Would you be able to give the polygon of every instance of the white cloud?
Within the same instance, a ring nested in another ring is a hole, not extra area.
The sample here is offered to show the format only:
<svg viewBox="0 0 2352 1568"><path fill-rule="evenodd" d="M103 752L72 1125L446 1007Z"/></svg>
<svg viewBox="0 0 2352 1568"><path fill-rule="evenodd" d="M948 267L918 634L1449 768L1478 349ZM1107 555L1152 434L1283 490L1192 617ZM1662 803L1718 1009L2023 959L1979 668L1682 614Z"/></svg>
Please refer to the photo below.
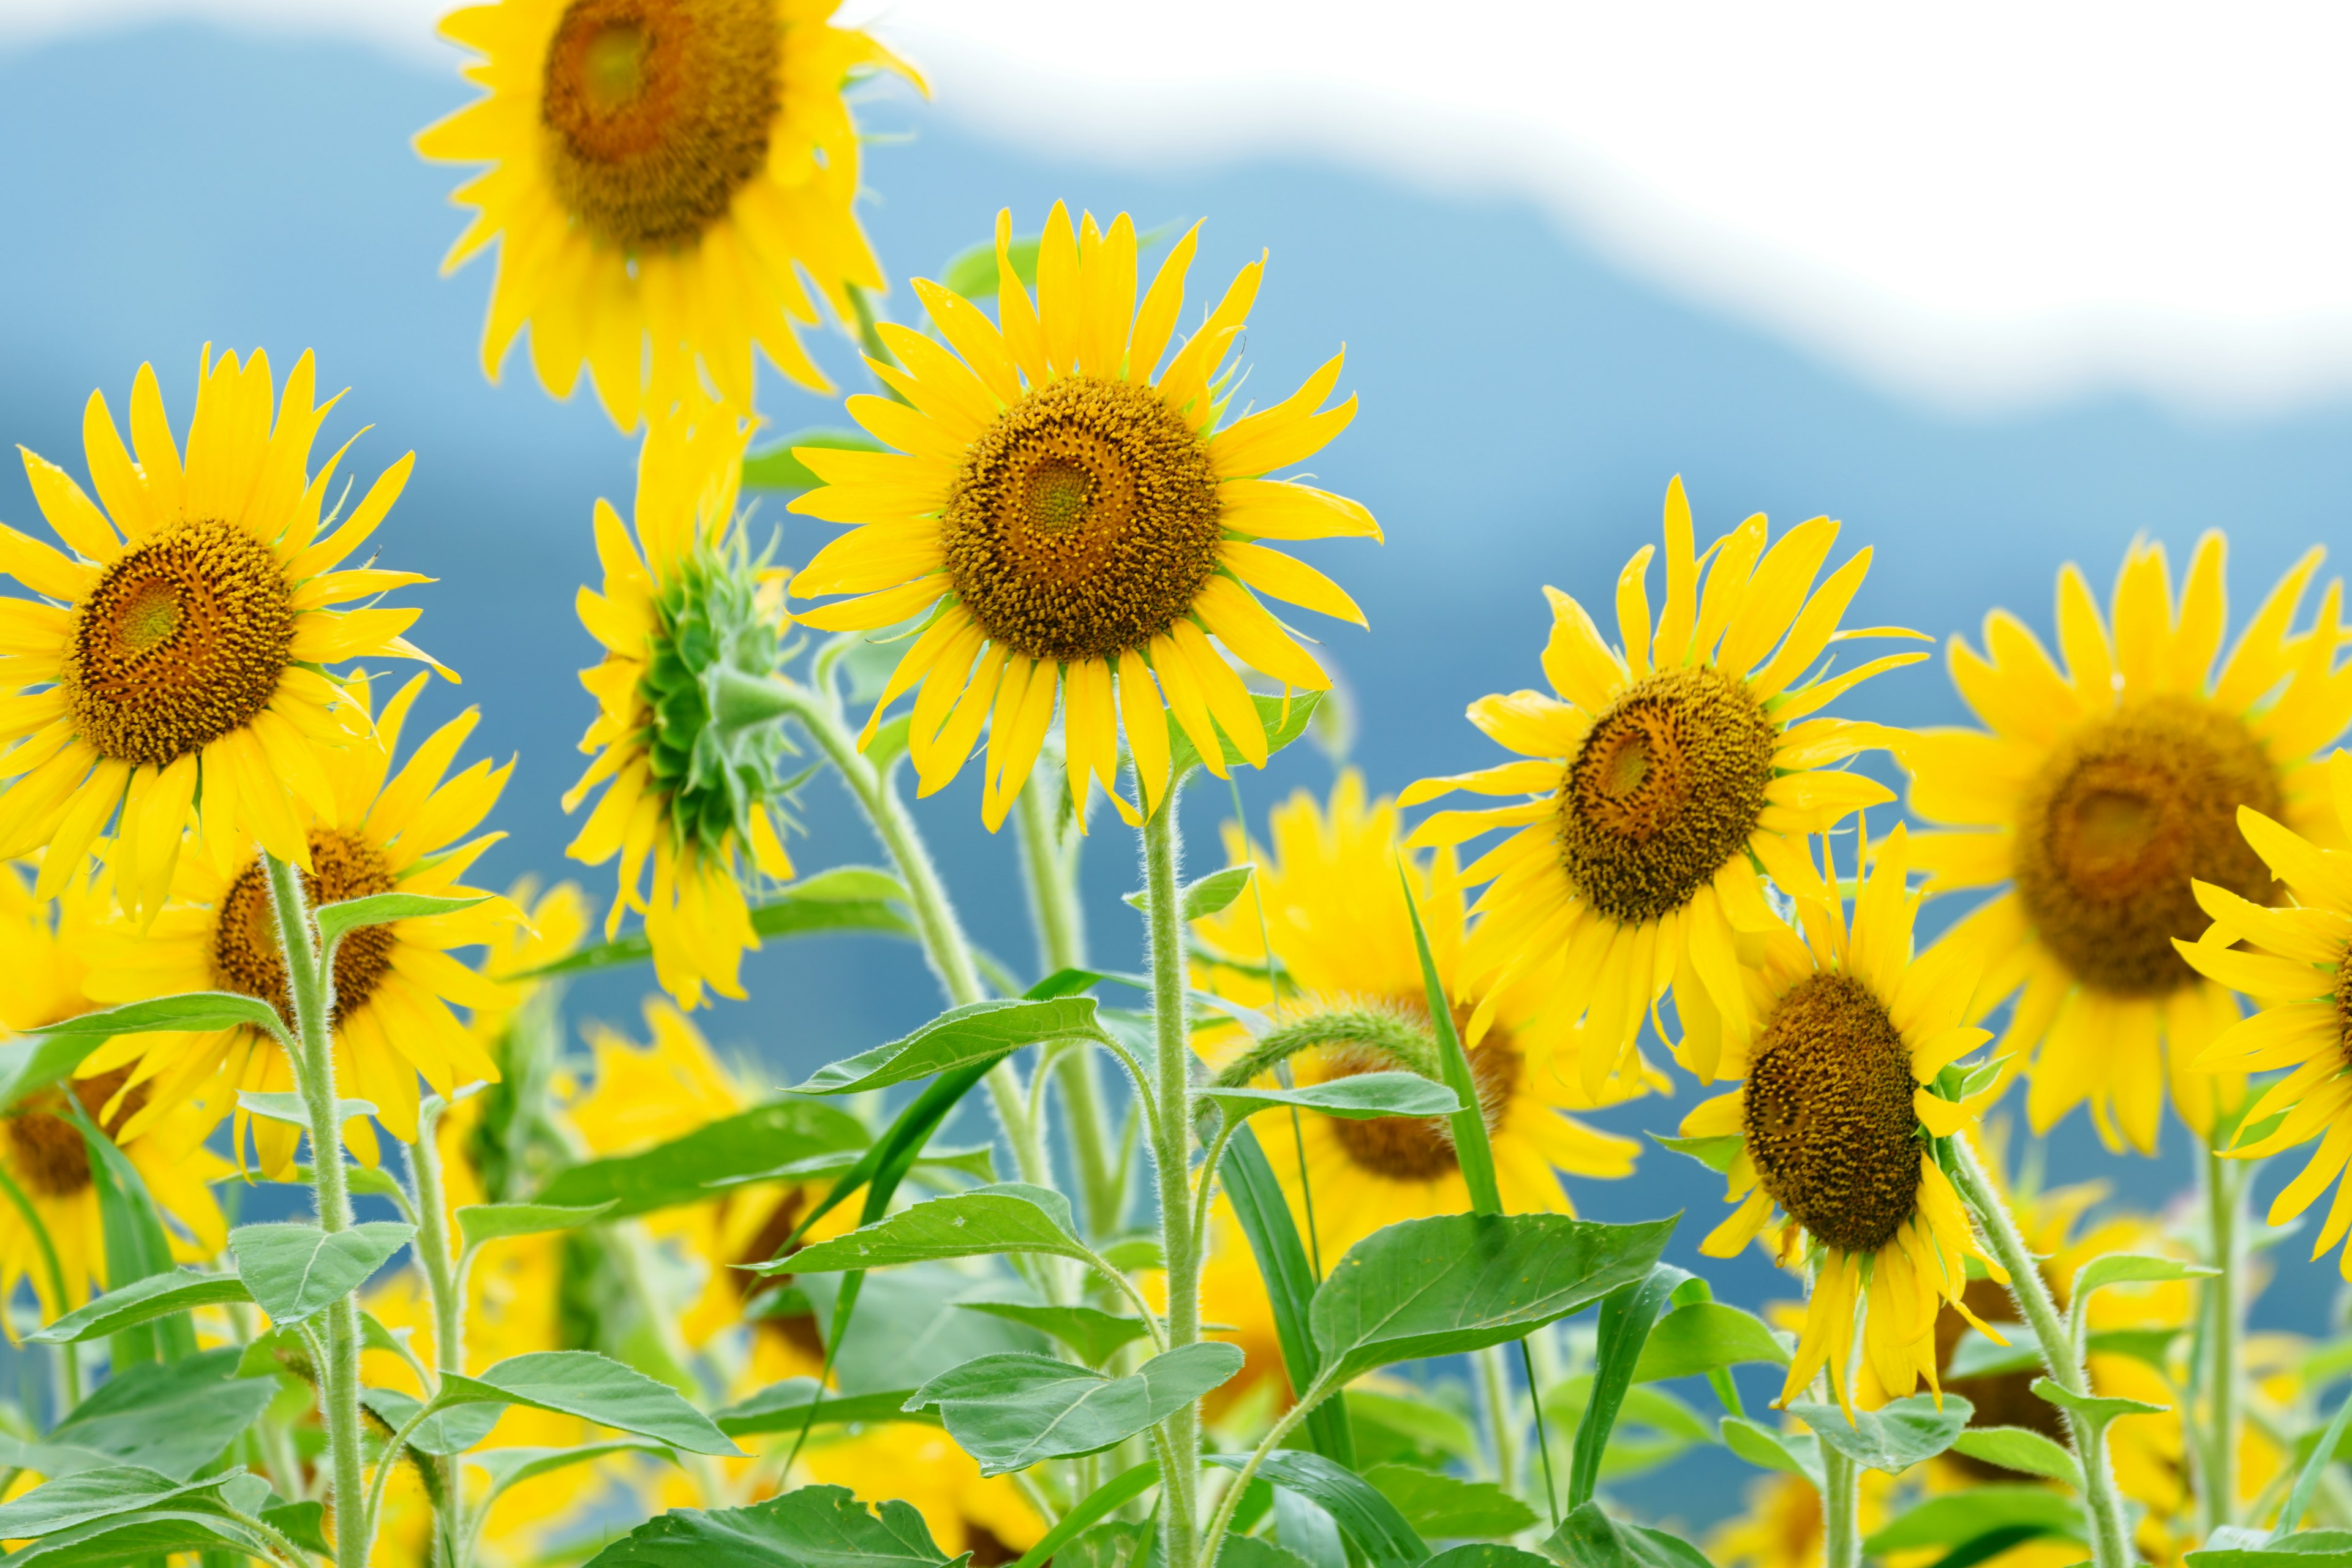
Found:
<svg viewBox="0 0 2352 1568"><path fill-rule="evenodd" d="M1084 158L1185 167L1274 150L1300 150L1435 185L1524 195L1633 267L1886 383L1945 403L1993 407L2112 385L2221 409L2273 407L2352 389L2352 101L2338 79L2352 47L2352 11L2328 5L1976 4L1964 8L1819 4L1423 4L1317 0L856 0L932 77L940 114L996 136ZM426 0L0 0L0 37L194 10L271 26L349 28L396 47L433 53Z"/></svg>

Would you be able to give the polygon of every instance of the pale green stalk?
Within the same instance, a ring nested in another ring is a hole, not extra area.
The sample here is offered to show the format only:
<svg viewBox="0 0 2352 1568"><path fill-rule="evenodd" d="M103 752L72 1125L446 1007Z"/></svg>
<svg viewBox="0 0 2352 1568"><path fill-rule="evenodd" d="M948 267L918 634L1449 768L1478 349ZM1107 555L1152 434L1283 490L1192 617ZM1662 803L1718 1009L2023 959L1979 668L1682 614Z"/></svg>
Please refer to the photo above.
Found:
<svg viewBox="0 0 2352 1568"><path fill-rule="evenodd" d="M1166 796L1142 829L1146 879L1146 912L1154 1007L1157 1127L1154 1151L1167 1279L1167 1342L1171 1351L1200 1341L1201 1247L1192 1224L1189 1168L1193 1117L1190 1045L1186 1014L1188 989L1179 888L1180 836L1176 823L1181 781L1171 779ZM1198 1405L1188 1405L1162 1423L1168 1442L1165 1568L1196 1568L1201 1561L1197 1496L1201 1428Z"/></svg>
<svg viewBox="0 0 2352 1568"><path fill-rule="evenodd" d="M1859 1476L1855 1462L1825 1443L1820 1446L1823 1469L1824 1568L1860 1568L1863 1560L1859 1514Z"/></svg>
<svg viewBox="0 0 2352 1568"><path fill-rule="evenodd" d="M265 859L296 1028L295 1078L306 1109L312 1146L315 1203L321 1229L331 1234L350 1227L352 1214L342 1157L331 1047L332 977L318 951L299 877L293 868L265 851ZM348 1293L324 1310L326 1355L320 1368L320 1398L331 1463L337 1568L367 1568L372 1544L366 1510L360 1399L360 1337L357 1302Z"/></svg>
<svg viewBox="0 0 2352 1568"><path fill-rule="evenodd" d="M1514 1403L1504 1350L1490 1345L1476 1352L1473 1358L1476 1367L1479 1401L1488 1426L1491 1455L1496 1481L1505 1490L1519 1495L1519 1464Z"/></svg>
<svg viewBox="0 0 2352 1568"><path fill-rule="evenodd" d="M417 1141L409 1150L418 1232L414 1246L425 1277L435 1325L435 1358L436 1372L464 1373L465 1286L452 1254L446 1200L437 1142L437 1125L446 1102L431 1094L420 1105ZM443 1479L436 1521L450 1562L463 1568L461 1516L465 1509L457 1460L446 1456L434 1458ZM381 1469L388 1473L393 1460L388 1456Z"/></svg>
<svg viewBox="0 0 2352 1568"><path fill-rule="evenodd" d="M1085 920L1077 885L1078 847L1076 836L1057 832L1050 793L1033 784L1022 790L1016 806L1018 834L1044 973L1085 967L1087 962ZM1081 1227L1086 1236L1099 1237L1118 1228L1125 1192L1122 1174L1113 1161L1106 1136L1097 1063L1092 1047L1081 1044L1064 1052L1055 1061L1053 1078L1063 1097L1079 1191Z"/></svg>
<svg viewBox="0 0 2352 1568"><path fill-rule="evenodd" d="M16 1209L35 1239L60 1314L68 1310L71 1298L53 1240L35 1205L4 1169L0 1169L0 1192ZM72 1342L59 1342L54 1346L64 1406L57 1413L58 1420L81 1402L81 1388L77 1348Z"/></svg>
<svg viewBox="0 0 2352 1568"><path fill-rule="evenodd" d="M2239 1184L2230 1163L2210 1148L2205 1151L2203 1182L2208 1237L2207 1260L2217 1272L2204 1281L2204 1423L2200 1436L2200 1485L2205 1533L2235 1521L2240 1415L2241 1342L2238 1226Z"/></svg>

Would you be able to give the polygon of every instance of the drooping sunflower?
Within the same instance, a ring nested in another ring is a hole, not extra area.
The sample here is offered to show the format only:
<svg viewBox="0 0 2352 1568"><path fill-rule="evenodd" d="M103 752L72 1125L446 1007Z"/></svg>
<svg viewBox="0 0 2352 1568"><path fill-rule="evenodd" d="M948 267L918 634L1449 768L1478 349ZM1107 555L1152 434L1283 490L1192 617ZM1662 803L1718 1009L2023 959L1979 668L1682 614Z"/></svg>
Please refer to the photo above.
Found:
<svg viewBox="0 0 2352 1568"><path fill-rule="evenodd" d="M567 813L608 784L567 853L592 866L619 856L618 896L605 923L609 940L628 909L641 912L661 985L685 1008L700 1005L705 985L731 999L745 995L738 976L742 952L760 946L740 882L747 868L781 881L793 875L776 814L782 810L773 765L784 743L768 709L749 723L736 721L723 704L730 681L772 677L783 613L784 574L751 559L734 511L750 424L708 405L694 405L653 421L639 453L634 531L600 499L593 518L604 587L578 593L579 616L606 653L580 678L601 709L580 744L595 758L562 801Z"/></svg>
<svg viewBox="0 0 2352 1568"><path fill-rule="evenodd" d="M1250 889L1223 910L1193 923L1206 954L1202 980L1217 993L1270 1011L1276 1024L1360 1025L1361 1037L1341 1036L1287 1058L1296 1081L1309 1084L1375 1070L1435 1070L1425 987L1398 869L1405 861L1394 802L1367 803L1360 775L1349 769L1336 784L1327 810L1302 791L1270 813L1271 848L1252 847L1236 823L1225 826L1229 862L1255 864ZM1587 1097L1572 1071L1573 1030L1510 1005L1467 1055L1489 1134L1502 1200L1510 1212L1573 1212L1561 1173L1604 1179L1631 1175L1638 1145L1586 1125L1570 1115L1643 1092L1639 1078L1601 1102ZM1298 1119L1306 1167L1304 1192L1287 1120L1263 1132L1304 1237L1309 1199L1319 1251L1330 1261L1376 1229L1413 1217L1467 1211L1472 1203L1443 1119L1345 1120L1308 1114ZM1442 983L1453 987L1460 979L1466 919L1462 877L1450 849L1410 865L1413 891ZM1202 1037L1202 1053L1221 1067L1251 1047L1246 1036L1232 1028ZM1283 996L1271 995L1262 928L1282 969ZM1256 1082L1274 1083L1270 1064Z"/></svg>
<svg viewBox="0 0 2352 1568"><path fill-rule="evenodd" d="M1980 1010L2018 994L1999 1055L2030 1055L2028 1119L2037 1132L2084 1103L2108 1146L2154 1151L2169 1074L2176 1108L2202 1135L2219 1101L2235 1102L2241 1082L2185 1070L2240 1015L2227 986L2205 979L2174 952L2174 939L2195 937L2207 924L2192 884L2208 882L2242 900L2268 900L2271 875L2237 826L2242 806L2335 843L2313 757L2352 721L2352 684L2335 674L2341 584L2330 583L2313 627L2298 633L2292 625L2322 552L2311 551L2278 583L2214 674L2225 628L2224 539L2216 531L2200 539L2176 605L2162 545L2137 542L2126 553L2105 621L2075 566L2059 573L2056 619L2063 672L2022 622L1999 609L1986 616L1983 656L1956 637L1948 649L1953 680L1986 729L1927 731L1903 742L1913 812L1956 830L1919 835L1913 851L1933 890L1998 889L1952 930L1985 965Z"/></svg>
<svg viewBox="0 0 2352 1568"><path fill-rule="evenodd" d="M755 342L782 372L814 389L828 384L797 339L797 325L819 320L803 273L844 321L853 316L852 289L880 289L885 279L852 210L859 182L859 138L842 90L850 79L879 68L920 79L866 33L828 25L838 0L504 0L455 10L440 26L444 37L480 56L464 73L488 93L417 135L415 148L428 159L493 165L454 193L476 216L444 259L445 275L498 239L501 248L482 342L484 370L495 380L518 332L529 322L533 367L551 395L569 396L584 365L608 414L625 431L698 391L703 375L739 410L752 407Z"/></svg>
<svg viewBox="0 0 2352 1568"><path fill-rule="evenodd" d="M1712 1006L1738 1047L1745 1044L1738 948L1743 936L1779 926L1763 895L1767 876L1792 893L1811 886L1802 838L1892 795L1873 780L1830 766L1891 739L1883 726L1818 716L1820 709L1874 675L1925 658L1924 653L1890 654L1832 677L1814 668L1835 640L1909 633L1838 629L1872 558L1864 546L1814 589L1840 526L1825 517L1800 523L1767 552L1767 519L1756 514L1698 556L1689 506L1679 478L1670 483L1664 502L1665 599L1654 626L1645 575L1654 549L1645 545L1619 574L1616 597L1622 647L1612 648L1578 601L1548 587L1554 620L1541 664L1555 696L1529 690L1483 697L1466 710L1473 724L1525 760L1412 784L1401 798L1407 807L1454 791L1532 797L1503 807L1437 812L1412 836L1414 845L1454 845L1495 829L1517 830L1465 871L1470 884L1486 882L1462 974L1481 994L1469 1028L1475 1040L1507 1000L1557 1029L1583 1019L1580 1069L1590 1090L1628 1068L1644 1019L1671 984L1678 1007ZM1717 1075L1712 1057L1685 1060L1704 1083Z"/></svg>
<svg viewBox="0 0 2352 1568"><path fill-rule="evenodd" d="M1804 1327L1780 1402L1795 1398L1824 1366L1840 1404L1850 1412L1937 1384L1937 1315L1943 1307L1979 1322L1963 1294L1971 1256L1998 1281L2007 1277L1979 1247L1958 1192L1939 1163L1936 1143L1974 1124L1978 1108L1945 1098L1933 1087L1942 1070L1991 1037L1964 1022L1976 984L1972 967L1946 945L1914 958L1912 931L1919 897L1906 891L1907 837L1898 826L1862 879L1850 914L1837 897L1798 896L1802 939L1784 926L1761 934L1759 962L1741 972L1742 1047L1726 1020L1705 1016L1712 1000L1684 1006L1685 1027L1720 1029L1719 1067L1742 1086L1697 1106L1681 1126L1685 1137L1739 1139L1727 1170L1727 1200L1739 1205L1701 1245L1706 1256L1733 1257L1782 1213L1781 1254L1809 1257L1815 1275ZM1851 1363L1859 1313L1863 1377Z"/></svg>
<svg viewBox="0 0 2352 1568"><path fill-rule="evenodd" d="M319 758L326 794L307 828L304 889L310 906L394 891L454 898L488 897L457 879L501 834L467 837L493 806L511 769L479 761L444 780L477 717L471 710L428 736L395 774L391 768L405 718L428 677L419 674L387 702L367 735ZM345 935L335 952L332 1033L339 1095L373 1103L382 1126L405 1143L416 1138L420 1075L444 1098L466 1081L496 1081L499 1070L448 1006L498 1005L501 990L449 952L490 942L513 914L502 899L463 910L362 928ZM227 990L268 1000L292 1027L291 1006L264 865L251 851L223 871L209 858L184 857L164 907L146 931L123 920L90 931L85 942L90 996L110 1005L191 991ZM149 1106L128 1124L131 1135L226 1074L218 1099L233 1100L236 1090L286 1091L294 1087L290 1063L272 1037L248 1026L224 1030L121 1036L96 1049L79 1070L93 1075L126 1068ZM241 1161L249 1122L261 1172L275 1181L290 1169L299 1134L290 1123L252 1118L236 1108L236 1141ZM368 1119L353 1117L343 1128L348 1145L366 1164L376 1164L379 1147ZM369 710L368 683L356 679L350 687L363 721Z"/></svg>
<svg viewBox="0 0 2352 1568"><path fill-rule="evenodd" d="M989 725L982 820L995 830L1028 778L1059 706L1071 791L1082 802L1097 778L1130 822L1141 819L1116 790L1121 720L1149 813L1168 789L1170 711L1213 773L1226 776L1218 731L1255 766L1266 760L1263 725L1228 655L1290 688L1327 689L1330 679L1251 590L1362 625L1353 600L1321 574L1261 542L1380 534L1363 506L1317 489L1265 477L1317 453L1352 421L1355 399L1322 410L1345 358L1335 354L1291 398L1224 424L1234 386L1225 362L1244 325L1265 264L1246 266L1200 328L1169 356L1198 229L1180 239L1138 306L1135 228L1123 213L1105 229L1055 204L1044 229L1034 302L1010 258L1010 213L999 214L997 321L961 296L921 279L913 284L947 346L907 327L880 329L898 364L868 363L907 404L867 395L848 399L848 413L893 451L795 450L826 484L792 501L791 510L858 527L823 548L795 579L795 593L860 595L799 615L808 626L862 631L928 616L891 677L862 739L870 741L893 699L917 687L908 745L922 795L945 787Z"/></svg>
<svg viewBox="0 0 2352 1568"><path fill-rule="evenodd" d="M142 364L130 400L134 463L100 392L91 394L84 416L84 448L97 503L58 466L24 453L35 500L70 554L0 526L0 569L40 596L0 602L1 767L0 858L46 847L38 891L53 895L112 826L111 881L124 907L143 920L160 908L182 853L184 828L201 821L201 840L219 868L247 857L257 840L280 858L311 869L302 823L325 799L321 756L364 732L364 717L322 666L371 656L427 658L401 637L419 610L331 607L429 578L381 569L332 570L376 530L406 483L413 453L383 472L351 515L321 538L340 451L313 476L307 468L311 442L331 405L314 405L314 363L305 352L277 398L266 354L213 356L205 348L184 458L174 441L152 366Z"/></svg>

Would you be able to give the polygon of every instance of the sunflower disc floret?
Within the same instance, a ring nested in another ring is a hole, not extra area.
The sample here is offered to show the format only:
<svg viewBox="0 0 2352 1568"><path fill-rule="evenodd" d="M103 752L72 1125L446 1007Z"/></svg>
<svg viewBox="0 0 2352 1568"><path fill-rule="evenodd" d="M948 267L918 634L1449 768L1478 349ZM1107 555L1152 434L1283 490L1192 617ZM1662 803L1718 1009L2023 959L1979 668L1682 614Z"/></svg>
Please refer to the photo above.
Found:
<svg viewBox="0 0 2352 1568"><path fill-rule="evenodd" d="M1818 973L1804 979L1780 998L1766 1020L1750 1064L1743 1116L1748 1144L1764 1190L1812 1236L1847 1250L1874 1250L1916 1213L1920 1149L1910 1055L1883 1003L1850 974Z"/></svg>

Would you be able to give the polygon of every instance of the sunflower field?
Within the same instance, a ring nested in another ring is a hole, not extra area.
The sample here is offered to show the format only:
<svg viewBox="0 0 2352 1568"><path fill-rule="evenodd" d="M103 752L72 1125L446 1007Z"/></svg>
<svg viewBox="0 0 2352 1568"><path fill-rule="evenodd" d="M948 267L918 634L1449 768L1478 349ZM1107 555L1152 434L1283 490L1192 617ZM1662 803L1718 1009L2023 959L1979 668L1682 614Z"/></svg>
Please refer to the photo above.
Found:
<svg viewBox="0 0 2352 1568"><path fill-rule="evenodd" d="M1942 661L1975 723L1929 729L1853 716L1853 692L1937 653L1917 631L1861 623L1872 558L1831 521L1705 520L1667 474L1655 532L1612 581L1545 586L1539 563L1488 562L1549 604L1549 635L1410 787L1382 797L1352 768L1253 815L1240 781L1348 722L1322 636L1367 620L1344 584L1382 525L1349 489L1345 353L1291 386L1248 380L1247 335L1268 258L1213 276L1192 227L1010 207L936 279L891 279L866 236L856 84L922 75L822 0L494 0L445 18L477 97L415 138L467 214L446 266L488 278L480 369L591 398L635 454L635 487L576 521L602 571L575 601L596 661L544 700L583 724L569 855L596 877L476 886L509 780L466 711L433 729L414 710L446 681L399 507L415 455L378 467L320 437L331 409L400 426L296 343L202 349L89 393L78 451L22 454L37 510L0 550L0 1304L25 1386L1 1412L0 1563L488 1568L2293 1568L2352 1560L2352 1341L2294 1347L2249 1329L2268 1248L2297 1226L2352 1279L2352 637L2317 547L2234 617L2219 532L2180 560L2135 541L2105 589L2071 565L2055 581L2053 645L1998 607ZM695 1020L762 945L853 932L920 951L935 1016L780 1088L712 1047ZM1034 933L975 929L911 807L971 771L981 829L1013 839ZM2039 1139L2078 1110L2110 1148L2152 1157L2168 1114L2197 1141L2194 1192L2127 1194L2045 1181ZM1626 1484L1702 1448L1745 1468L1746 1511L1688 1537ZM810 342L854 339L867 375L826 426L791 435L762 422L762 374L835 396ZM1140 969L1100 965L1080 865L1134 855ZM873 863L811 864L800 792L821 776L856 803ZM646 982L642 1037L565 1013L566 980L596 972ZM1748 1310L1664 1255L1678 1234L1704 1259L1769 1258L1784 1299ZM1639 1167L1688 1159L1723 1184L1715 1213L1646 1203ZM1178 801L1231 802L1221 842L1184 854ZM246 1222L247 1192L297 1187L293 1217ZM2257 1213L2254 1175L2274 1155L2298 1173ZM993 956L1034 935L1034 973Z"/></svg>

